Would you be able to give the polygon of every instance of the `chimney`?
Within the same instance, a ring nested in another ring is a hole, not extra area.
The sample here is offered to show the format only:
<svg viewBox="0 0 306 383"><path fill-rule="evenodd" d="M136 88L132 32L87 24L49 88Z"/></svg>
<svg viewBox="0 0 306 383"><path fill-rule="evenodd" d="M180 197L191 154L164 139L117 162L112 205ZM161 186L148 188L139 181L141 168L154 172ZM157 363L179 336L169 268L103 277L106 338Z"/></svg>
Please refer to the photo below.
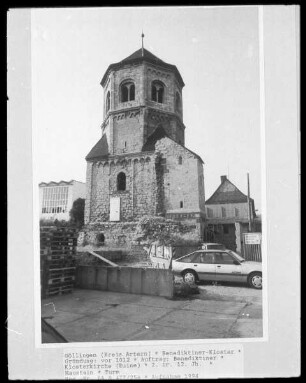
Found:
<svg viewBox="0 0 306 383"><path fill-rule="evenodd" d="M227 181L227 176L226 175L222 175L221 178L221 183L223 183L226 179Z"/></svg>

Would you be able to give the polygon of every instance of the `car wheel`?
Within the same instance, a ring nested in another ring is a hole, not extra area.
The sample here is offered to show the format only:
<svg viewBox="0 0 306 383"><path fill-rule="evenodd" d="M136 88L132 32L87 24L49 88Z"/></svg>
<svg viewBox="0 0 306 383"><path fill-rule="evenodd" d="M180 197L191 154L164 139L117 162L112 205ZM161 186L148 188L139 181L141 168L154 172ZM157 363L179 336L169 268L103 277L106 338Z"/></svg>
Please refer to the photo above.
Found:
<svg viewBox="0 0 306 383"><path fill-rule="evenodd" d="M183 278L184 282L188 283L189 284L195 284L195 283L197 279L196 273L191 270L190 270L183 272Z"/></svg>
<svg viewBox="0 0 306 383"><path fill-rule="evenodd" d="M250 286L256 289L262 289L262 273L260 272L255 272L249 275L248 282Z"/></svg>

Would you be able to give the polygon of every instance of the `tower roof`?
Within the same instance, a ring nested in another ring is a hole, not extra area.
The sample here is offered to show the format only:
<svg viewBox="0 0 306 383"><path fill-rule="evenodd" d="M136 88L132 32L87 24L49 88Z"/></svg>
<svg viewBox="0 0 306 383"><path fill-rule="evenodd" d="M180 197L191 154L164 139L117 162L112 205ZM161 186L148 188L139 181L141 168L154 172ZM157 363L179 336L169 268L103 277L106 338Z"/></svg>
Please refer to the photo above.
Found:
<svg viewBox="0 0 306 383"><path fill-rule="evenodd" d="M182 87L185 85L181 76L176 66L165 62L144 48L140 48L132 54L119 62L110 64L103 77L101 81L101 85L104 86L108 75L111 70L117 70L124 65L140 63L145 61L146 62L157 65L175 72L176 75Z"/></svg>

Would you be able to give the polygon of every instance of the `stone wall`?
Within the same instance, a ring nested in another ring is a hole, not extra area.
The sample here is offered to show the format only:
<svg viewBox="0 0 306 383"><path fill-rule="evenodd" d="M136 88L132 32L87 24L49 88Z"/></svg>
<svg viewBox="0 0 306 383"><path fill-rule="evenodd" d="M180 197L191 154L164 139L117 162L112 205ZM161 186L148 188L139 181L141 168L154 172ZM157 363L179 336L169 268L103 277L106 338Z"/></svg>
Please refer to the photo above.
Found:
<svg viewBox="0 0 306 383"><path fill-rule="evenodd" d="M85 208L85 223L96 223L109 221L110 217L110 197L120 197L120 221L131 221L140 219L143 215L153 215L157 214L158 208L158 189L155 165L156 158L155 154L147 154L140 156L134 156L128 155L115 158L110 158L106 161L98 161L92 164L88 162L87 179L87 194ZM126 190L122 191L118 190L117 183L118 174L122 172L126 175Z"/></svg>
<svg viewBox="0 0 306 383"><path fill-rule="evenodd" d="M160 152L162 157L164 160L165 174L164 179L164 190L165 208L168 212L174 210L178 210L182 212L186 211L187 212L194 211L196 212L203 211L204 182L198 180L203 176L203 167L199 165L200 160L193 154L180 145L179 145L168 138L163 138L156 143L156 151ZM184 206L180 206L182 202Z"/></svg>

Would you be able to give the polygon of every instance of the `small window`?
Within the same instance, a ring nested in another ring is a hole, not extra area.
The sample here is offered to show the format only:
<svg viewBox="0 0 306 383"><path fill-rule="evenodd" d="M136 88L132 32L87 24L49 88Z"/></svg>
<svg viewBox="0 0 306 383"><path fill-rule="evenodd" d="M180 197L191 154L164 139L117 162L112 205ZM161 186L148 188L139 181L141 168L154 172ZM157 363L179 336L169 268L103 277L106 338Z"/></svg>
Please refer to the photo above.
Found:
<svg viewBox="0 0 306 383"><path fill-rule="evenodd" d="M202 253L201 262L201 263L208 264L214 264L214 253Z"/></svg>
<svg viewBox="0 0 306 383"><path fill-rule="evenodd" d="M207 214L208 218L212 218L213 216L213 209L211 208L207 208Z"/></svg>
<svg viewBox="0 0 306 383"><path fill-rule="evenodd" d="M181 100L180 96L178 92L176 92L175 101L175 111L180 113L181 111Z"/></svg>
<svg viewBox="0 0 306 383"><path fill-rule="evenodd" d="M180 208L183 208L183 201L180 201Z"/></svg>
<svg viewBox="0 0 306 383"><path fill-rule="evenodd" d="M198 256L198 253L194 253L190 254L187 254L189 255L183 257L178 261L181 262L188 263L195 262L195 258L196 260Z"/></svg>
<svg viewBox="0 0 306 383"><path fill-rule="evenodd" d="M135 86L133 82L126 82L121 85L120 98L121 102L126 102L135 100Z"/></svg>
<svg viewBox="0 0 306 383"><path fill-rule="evenodd" d="M216 253L216 263L219 264L234 264L234 259L227 253Z"/></svg>
<svg viewBox="0 0 306 383"><path fill-rule="evenodd" d="M108 112L110 108L110 93L108 90L106 100L106 112Z"/></svg>
<svg viewBox="0 0 306 383"><path fill-rule="evenodd" d="M226 211L225 207L221 207L221 209L222 217L225 218L226 216Z"/></svg>
<svg viewBox="0 0 306 383"><path fill-rule="evenodd" d="M178 159L178 164L181 165L182 165L182 158L180 155Z"/></svg>
<svg viewBox="0 0 306 383"><path fill-rule="evenodd" d="M235 217L239 217L239 209L237 208L235 208Z"/></svg>
<svg viewBox="0 0 306 383"><path fill-rule="evenodd" d="M152 101L154 101L158 103L163 103L164 101L164 87L162 83L157 81L154 81L152 84L151 93L151 97Z"/></svg>
<svg viewBox="0 0 306 383"><path fill-rule="evenodd" d="M228 225L223 225L223 233L225 234L229 234L229 229Z"/></svg>
<svg viewBox="0 0 306 383"><path fill-rule="evenodd" d="M120 191L125 191L126 189L126 177L125 173L121 172L120 172L117 177L117 190Z"/></svg>

